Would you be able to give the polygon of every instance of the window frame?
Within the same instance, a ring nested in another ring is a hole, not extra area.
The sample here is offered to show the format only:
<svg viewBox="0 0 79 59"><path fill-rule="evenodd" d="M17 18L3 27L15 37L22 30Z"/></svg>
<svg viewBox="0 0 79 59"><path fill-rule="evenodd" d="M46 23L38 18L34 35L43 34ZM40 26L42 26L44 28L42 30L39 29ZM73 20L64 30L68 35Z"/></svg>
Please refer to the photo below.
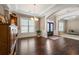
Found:
<svg viewBox="0 0 79 59"><path fill-rule="evenodd" d="M64 28L65 24L64 21L60 21L59 24L59 32L64 32L65 29ZM60 30L60 23L64 24L62 25L63 29L64 30Z"/></svg>
<svg viewBox="0 0 79 59"><path fill-rule="evenodd" d="M29 32L30 25L29 24L29 20L31 20L31 19L27 17L21 17L20 19L20 23L21 23L22 18L24 18L24 20L28 20L28 30L29 31L25 32L22 33L21 28L22 25L20 24L20 28L20 33L25 34L26 33L34 33L35 31L35 21L33 20L31 21L34 21L34 31L33 32Z"/></svg>

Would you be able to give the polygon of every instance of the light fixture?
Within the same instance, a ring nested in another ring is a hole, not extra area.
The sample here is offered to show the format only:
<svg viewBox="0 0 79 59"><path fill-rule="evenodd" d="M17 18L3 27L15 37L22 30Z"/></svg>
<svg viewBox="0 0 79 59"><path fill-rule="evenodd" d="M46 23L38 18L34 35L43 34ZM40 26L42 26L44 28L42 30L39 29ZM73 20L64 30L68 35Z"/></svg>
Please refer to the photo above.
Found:
<svg viewBox="0 0 79 59"><path fill-rule="evenodd" d="M31 16L31 20L34 20L33 16L32 18Z"/></svg>
<svg viewBox="0 0 79 59"><path fill-rule="evenodd" d="M31 20L37 21L40 20L36 17L35 16L31 17Z"/></svg>
<svg viewBox="0 0 79 59"><path fill-rule="evenodd" d="M34 15L35 16L31 17L31 20L38 21L39 19ZM33 11L36 11L36 7L35 9L36 5L37 4L33 4L35 10Z"/></svg>

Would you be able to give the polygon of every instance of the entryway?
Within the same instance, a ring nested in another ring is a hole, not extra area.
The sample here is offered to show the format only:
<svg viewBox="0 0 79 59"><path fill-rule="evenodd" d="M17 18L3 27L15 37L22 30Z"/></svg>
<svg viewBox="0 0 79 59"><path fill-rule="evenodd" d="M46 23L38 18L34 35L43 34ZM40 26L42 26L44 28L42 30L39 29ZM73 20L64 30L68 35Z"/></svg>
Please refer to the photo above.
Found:
<svg viewBox="0 0 79 59"><path fill-rule="evenodd" d="M47 25L47 35L49 36L53 36L54 28L54 23L52 22L48 22Z"/></svg>

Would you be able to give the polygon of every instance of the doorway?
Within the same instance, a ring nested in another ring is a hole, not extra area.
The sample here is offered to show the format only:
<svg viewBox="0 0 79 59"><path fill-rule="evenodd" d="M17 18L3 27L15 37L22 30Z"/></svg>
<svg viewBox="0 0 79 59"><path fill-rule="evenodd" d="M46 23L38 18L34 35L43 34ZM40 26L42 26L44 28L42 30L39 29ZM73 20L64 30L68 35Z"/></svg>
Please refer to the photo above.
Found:
<svg viewBox="0 0 79 59"><path fill-rule="evenodd" d="M47 25L47 35L49 36L53 36L54 28L54 23L52 22L48 22Z"/></svg>

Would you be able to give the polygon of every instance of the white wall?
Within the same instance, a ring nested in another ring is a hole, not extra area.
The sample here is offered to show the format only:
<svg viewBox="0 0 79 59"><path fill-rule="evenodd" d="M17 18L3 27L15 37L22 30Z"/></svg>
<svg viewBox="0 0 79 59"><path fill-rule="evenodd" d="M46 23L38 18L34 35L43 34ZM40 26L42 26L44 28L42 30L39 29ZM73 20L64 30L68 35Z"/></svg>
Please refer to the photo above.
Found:
<svg viewBox="0 0 79 59"><path fill-rule="evenodd" d="M36 33L19 33L17 37L20 38L29 37L36 36Z"/></svg>
<svg viewBox="0 0 79 59"><path fill-rule="evenodd" d="M73 20L68 20L67 23L67 31L71 29L77 32L79 32L79 18L77 18Z"/></svg>

